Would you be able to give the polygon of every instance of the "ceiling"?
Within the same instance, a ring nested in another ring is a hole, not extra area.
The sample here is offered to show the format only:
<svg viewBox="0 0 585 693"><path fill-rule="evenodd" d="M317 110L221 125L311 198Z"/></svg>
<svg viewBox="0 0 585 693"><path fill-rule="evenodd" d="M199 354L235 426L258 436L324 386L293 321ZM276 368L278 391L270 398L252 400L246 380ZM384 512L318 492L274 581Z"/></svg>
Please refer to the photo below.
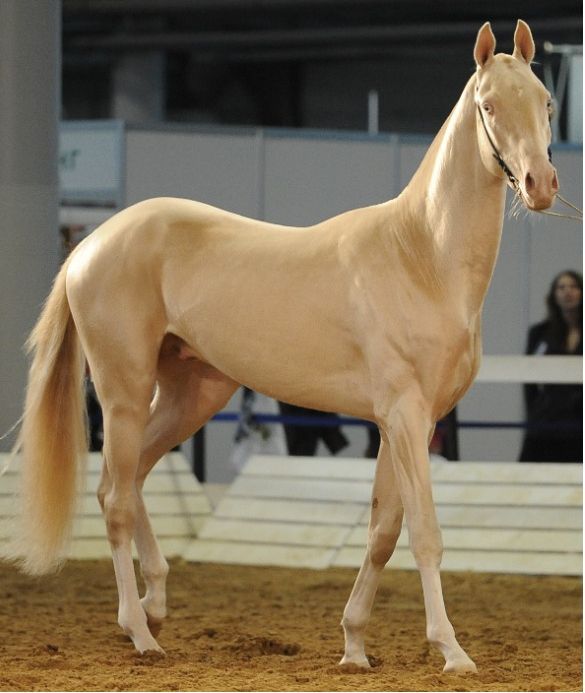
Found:
<svg viewBox="0 0 585 693"><path fill-rule="evenodd" d="M518 16L530 22L536 42L547 40L559 43L582 43L582 3L566 0L493 0L487 4L465 0L434 1L424 0L63 0L63 35L65 56L94 52L130 51L155 48L171 51L186 51L229 61L332 59L349 56L377 56L401 51L424 52L434 45L443 44L453 50L471 45L482 22L490 20L496 34L511 36Z"/></svg>
<svg viewBox="0 0 585 693"><path fill-rule="evenodd" d="M473 69L472 49L479 27L488 19L498 40L498 50L511 51L517 17L529 22L537 45L537 60L550 59L556 72L561 58L545 58L544 41L560 44L582 44L582 5L572 0L493 0L481 3L464 0L204 0L63 0L63 28L64 100L71 117L113 117L109 107L112 69L124 55L156 51L165 57L166 118L204 122L305 127L361 127L367 88L380 89L382 129L431 132L439 126ZM423 107L421 94L433 94L433 109Z"/></svg>

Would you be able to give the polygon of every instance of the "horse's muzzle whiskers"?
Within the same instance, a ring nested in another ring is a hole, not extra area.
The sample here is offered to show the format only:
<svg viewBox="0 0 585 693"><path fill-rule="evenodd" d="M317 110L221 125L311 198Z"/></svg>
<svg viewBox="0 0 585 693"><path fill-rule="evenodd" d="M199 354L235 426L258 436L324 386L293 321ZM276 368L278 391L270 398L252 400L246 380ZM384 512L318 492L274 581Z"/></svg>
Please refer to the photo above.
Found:
<svg viewBox="0 0 585 693"><path fill-rule="evenodd" d="M514 190L515 194L509 209L508 215L510 219L518 220L523 212L526 216L529 211L525 200L519 187L515 187Z"/></svg>
<svg viewBox="0 0 585 693"><path fill-rule="evenodd" d="M557 192L554 197L560 202L577 212L577 214L566 214L561 212L546 210L534 210L529 207L520 187L514 186L515 195L510 207L508 214L509 218L518 220L523 210L527 216L529 212L532 212L544 215L573 220L583 222L583 215L582 210L562 196Z"/></svg>

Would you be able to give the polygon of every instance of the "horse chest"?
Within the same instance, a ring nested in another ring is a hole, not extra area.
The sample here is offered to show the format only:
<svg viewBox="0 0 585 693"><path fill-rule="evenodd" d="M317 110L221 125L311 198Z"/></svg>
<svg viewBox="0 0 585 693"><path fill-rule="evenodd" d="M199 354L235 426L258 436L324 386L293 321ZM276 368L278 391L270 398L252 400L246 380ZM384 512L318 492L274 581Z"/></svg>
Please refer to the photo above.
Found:
<svg viewBox="0 0 585 693"><path fill-rule="evenodd" d="M440 418L451 410L467 391L471 385L479 368L480 360L480 347L479 340L475 334L470 333L464 344L452 344L446 353L442 363L437 365L436 378L432 388L433 394L434 408L437 418Z"/></svg>

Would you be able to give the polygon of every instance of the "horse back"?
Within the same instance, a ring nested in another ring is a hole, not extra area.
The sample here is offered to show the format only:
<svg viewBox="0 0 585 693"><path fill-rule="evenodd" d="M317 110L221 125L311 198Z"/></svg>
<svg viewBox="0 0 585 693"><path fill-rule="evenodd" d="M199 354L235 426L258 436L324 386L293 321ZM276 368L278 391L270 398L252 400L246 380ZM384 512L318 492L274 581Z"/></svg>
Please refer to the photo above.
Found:
<svg viewBox="0 0 585 693"><path fill-rule="evenodd" d="M114 216L92 234L77 250L68 275L68 289L80 321L111 330L114 339L117 331L112 315L135 313L135 321L144 323L143 334L176 334L197 357L233 379L271 396L302 405L366 416L371 414L364 360L359 336L355 334L354 304L341 249L340 228L323 225L305 228L285 227L251 219L188 200L164 198L142 202Z"/></svg>

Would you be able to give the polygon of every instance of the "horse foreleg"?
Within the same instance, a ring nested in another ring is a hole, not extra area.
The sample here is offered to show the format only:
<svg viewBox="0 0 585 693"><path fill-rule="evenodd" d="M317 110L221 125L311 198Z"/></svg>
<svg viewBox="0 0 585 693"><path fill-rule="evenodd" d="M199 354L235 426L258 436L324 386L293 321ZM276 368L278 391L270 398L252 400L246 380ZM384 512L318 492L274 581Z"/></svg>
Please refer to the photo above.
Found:
<svg viewBox="0 0 585 693"><path fill-rule="evenodd" d="M367 669L370 665L365 653L364 634L370 615L382 571L394 551L401 530L403 515L402 503L398 490L390 456L389 443L382 438L373 485L367 548L365 557L344 612L342 623L345 635L345 652L340 665L353 664Z"/></svg>
<svg viewBox="0 0 585 693"><path fill-rule="evenodd" d="M408 527L410 546L420 574L423 588L427 627L426 632L428 640L441 651L446 661L444 671L476 671L476 666L457 642L453 628L447 616L442 591L440 576L440 567L443 551L442 539L433 501L427 443L433 425L428 415L425 400L416 394L404 395L387 419L386 434L389 438L392 458Z"/></svg>

